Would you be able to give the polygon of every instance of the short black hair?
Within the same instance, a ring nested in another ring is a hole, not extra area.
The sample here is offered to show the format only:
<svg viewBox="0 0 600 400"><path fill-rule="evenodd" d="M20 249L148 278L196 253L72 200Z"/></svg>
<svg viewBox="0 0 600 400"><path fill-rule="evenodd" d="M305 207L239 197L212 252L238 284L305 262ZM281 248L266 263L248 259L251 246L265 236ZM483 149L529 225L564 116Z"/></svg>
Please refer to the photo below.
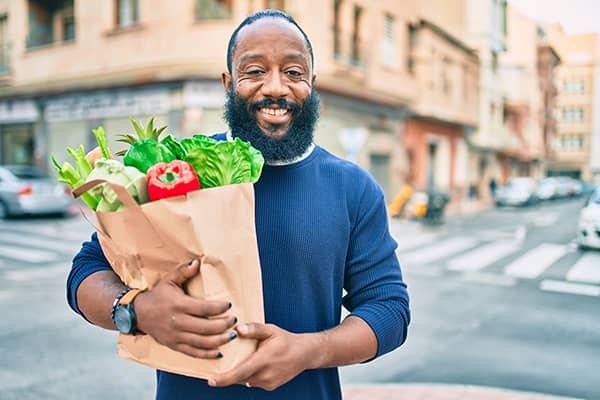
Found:
<svg viewBox="0 0 600 400"><path fill-rule="evenodd" d="M230 74L232 73L232 59L237 43L237 37L239 32L242 28L255 22L261 19L269 17L274 18L280 18L284 19L296 27L301 33L305 39L305 43L310 53L312 67L314 70L314 56L312 46L308 37L304 31L290 15L282 11L273 9L268 9L259 11L249 16L240 23L231 36L229 41L227 53L227 67Z"/></svg>

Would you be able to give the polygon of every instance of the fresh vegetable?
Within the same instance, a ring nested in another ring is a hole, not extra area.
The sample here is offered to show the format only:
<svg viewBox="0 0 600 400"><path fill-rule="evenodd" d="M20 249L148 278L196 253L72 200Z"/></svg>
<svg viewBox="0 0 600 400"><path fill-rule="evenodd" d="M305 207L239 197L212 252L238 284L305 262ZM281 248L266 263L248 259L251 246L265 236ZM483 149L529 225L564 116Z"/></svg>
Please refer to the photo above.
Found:
<svg viewBox="0 0 600 400"><path fill-rule="evenodd" d="M176 138L172 135L168 135L160 141L165 146L175 155L177 159L183 160L186 156L187 152L180 142L178 142Z"/></svg>
<svg viewBox="0 0 600 400"><path fill-rule="evenodd" d="M183 195L191 191L200 189L200 182L195 172L190 164L181 160L175 160L169 163L159 163L150 168L147 173L148 189L148 194L151 201Z"/></svg>
<svg viewBox="0 0 600 400"><path fill-rule="evenodd" d="M103 179L123 186L140 205L148 201L147 183L145 174L133 167L125 166L118 161L114 160L100 159L96 161L94 168L87 178L87 181L98 179ZM116 194L109 185L103 184L96 187L90 191L92 195L98 196L100 199L95 211L118 211L124 208L123 204L119 200Z"/></svg>
<svg viewBox="0 0 600 400"><path fill-rule="evenodd" d="M158 141L160 135L166 128L166 126L156 129L154 126L154 118L151 118L145 130L142 127L135 119L130 120L137 134L137 138L132 135L126 134L121 135L118 141L127 143L131 145L127 151L117 153L117 155L124 155L123 163L127 166L131 166L136 168L145 174L149 168L155 164L162 162L169 162L175 160L176 156L171 151L168 147Z"/></svg>
<svg viewBox="0 0 600 400"><path fill-rule="evenodd" d="M92 130L92 131L99 145L92 150L87 153L85 157L91 165L93 167L95 163L98 159L113 159L112 155L109 150L104 129L102 126Z"/></svg>
<svg viewBox="0 0 600 400"><path fill-rule="evenodd" d="M203 187L206 188L246 182L255 183L260 176L264 162L262 154L248 143L237 138L233 141L217 141L202 135L195 135L190 140L182 139L182 146L188 151L185 160L190 163L196 172Z"/></svg>
<svg viewBox="0 0 600 400"><path fill-rule="evenodd" d="M59 176L58 181L65 183L71 187L72 189L81 186L85 181L78 172L73 165L66 161L61 164L59 164L54 155L51 155L51 159L54 166ZM89 193L86 193L81 196L81 198L86 204L89 207L93 210L95 210L99 201L96 197Z"/></svg>

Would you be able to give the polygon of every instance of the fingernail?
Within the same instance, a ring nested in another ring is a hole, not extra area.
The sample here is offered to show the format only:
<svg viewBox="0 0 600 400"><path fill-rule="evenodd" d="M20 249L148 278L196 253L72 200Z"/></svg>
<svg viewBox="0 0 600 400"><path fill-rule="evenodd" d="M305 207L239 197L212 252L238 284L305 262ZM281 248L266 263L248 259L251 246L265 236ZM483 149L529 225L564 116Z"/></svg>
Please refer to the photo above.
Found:
<svg viewBox="0 0 600 400"><path fill-rule="evenodd" d="M239 332L243 334L247 334L249 331L249 327L246 325L242 325L237 328Z"/></svg>
<svg viewBox="0 0 600 400"><path fill-rule="evenodd" d="M232 305L232 304L230 301L228 304L228 309L231 309Z"/></svg>
<svg viewBox="0 0 600 400"><path fill-rule="evenodd" d="M229 339L232 340L233 340L238 337L238 334L234 331L232 331L229 336Z"/></svg>
<svg viewBox="0 0 600 400"><path fill-rule="evenodd" d="M216 358L218 359L223 358L223 354L222 352L218 352L215 357Z"/></svg>

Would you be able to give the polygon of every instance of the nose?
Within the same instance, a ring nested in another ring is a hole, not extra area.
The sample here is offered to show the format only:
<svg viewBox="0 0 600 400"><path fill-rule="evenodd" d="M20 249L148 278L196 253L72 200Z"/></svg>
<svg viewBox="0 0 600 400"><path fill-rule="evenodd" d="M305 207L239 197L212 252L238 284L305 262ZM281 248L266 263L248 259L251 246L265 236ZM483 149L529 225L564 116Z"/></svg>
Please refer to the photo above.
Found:
<svg viewBox="0 0 600 400"><path fill-rule="evenodd" d="M285 78L279 70L275 70L265 76L261 90L264 97L279 99L277 98L285 98L289 93L289 88Z"/></svg>

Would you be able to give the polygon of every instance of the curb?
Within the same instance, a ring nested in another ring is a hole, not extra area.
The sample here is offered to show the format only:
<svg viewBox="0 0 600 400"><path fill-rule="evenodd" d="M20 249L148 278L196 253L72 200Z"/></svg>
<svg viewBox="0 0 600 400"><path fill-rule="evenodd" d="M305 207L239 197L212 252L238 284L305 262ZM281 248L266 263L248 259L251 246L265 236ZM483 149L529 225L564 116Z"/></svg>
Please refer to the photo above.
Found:
<svg viewBox="0 0 600 400"><path fill-rule="evenodd" d="M426 384L375 384L371 385L367 384L348 384L343 386L344 400L448 400L582 400L568 397L562 397L529 392L517 391L505 389L466 385Z"/></svg>

